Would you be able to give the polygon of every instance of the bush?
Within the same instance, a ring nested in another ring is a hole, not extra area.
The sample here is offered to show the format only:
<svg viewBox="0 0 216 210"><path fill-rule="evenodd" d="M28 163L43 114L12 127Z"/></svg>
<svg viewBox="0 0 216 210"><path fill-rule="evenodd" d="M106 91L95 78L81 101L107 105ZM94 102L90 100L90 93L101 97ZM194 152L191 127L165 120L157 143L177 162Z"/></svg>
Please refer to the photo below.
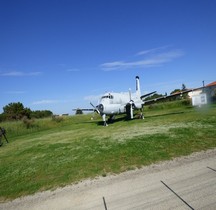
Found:
<svg viewBox="0 0 216 210"><path fill-rule="evenodd" d="M59 123L63 121L63 117L57 116L58 115L53 115L52 117L52 121Z"/></svg>
<svg viewBox="0 0 216 210"><path fill-rule="evenodd" d="M188 106L193 105L191 103L191 99L186 99L181 101L183 106Z"/></svg>
<svg viewBox="0 0 216 210"><path fill-rule="evenodd" d="M26 128L28 129L34 127L34 120L30 119L26 118L28 117L23 117L22 121Z"/></svg>
<svg viewBox="0 0 216 210"><path fill-rule="evenodd" d="M0 122L2 122L6 120L6 116L4 114L0 114Z"/></svg>

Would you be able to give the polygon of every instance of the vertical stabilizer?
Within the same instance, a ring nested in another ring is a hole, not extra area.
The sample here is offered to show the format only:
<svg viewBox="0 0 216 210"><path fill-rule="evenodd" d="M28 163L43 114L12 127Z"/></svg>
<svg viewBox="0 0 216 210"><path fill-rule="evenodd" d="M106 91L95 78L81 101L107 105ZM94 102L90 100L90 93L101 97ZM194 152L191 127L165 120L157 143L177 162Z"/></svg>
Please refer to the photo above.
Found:
<svg viewBox="0 0 216 210"><path fill-rule="evenodd" d="M141 96L140 85L139 76L136 76L136 94L139 96Z"/></svg>

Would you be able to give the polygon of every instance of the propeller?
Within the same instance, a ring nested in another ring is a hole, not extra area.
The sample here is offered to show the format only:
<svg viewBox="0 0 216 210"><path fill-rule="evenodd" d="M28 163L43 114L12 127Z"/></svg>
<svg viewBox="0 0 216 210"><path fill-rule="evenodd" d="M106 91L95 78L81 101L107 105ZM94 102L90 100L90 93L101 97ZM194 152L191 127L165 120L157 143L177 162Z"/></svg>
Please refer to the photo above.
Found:
<svg viewBox="0 0 216 210"><path fill-rule="evenodd" d="M130 102L129 100L130 108L130 119L133 119L133 105L134 101L132 99L131 89L129 89L129 96Z"/></svg>
<svg viewBox="0 0 216 210"><path fill-rule="evenodd" d="M101 115L104 123L104 126L108 126L108 124L106 122L106 114L103 113L104 108L103 104L98 104L100 105L95 106L90 102L91 105L97 113Z"/></svg>
<svg viewBox="0 0 216 210"><path fill-rule="evenodd" d="M98 114L101 114L98 108L95 106L90 102L90 104L95 110Z"/></svg>

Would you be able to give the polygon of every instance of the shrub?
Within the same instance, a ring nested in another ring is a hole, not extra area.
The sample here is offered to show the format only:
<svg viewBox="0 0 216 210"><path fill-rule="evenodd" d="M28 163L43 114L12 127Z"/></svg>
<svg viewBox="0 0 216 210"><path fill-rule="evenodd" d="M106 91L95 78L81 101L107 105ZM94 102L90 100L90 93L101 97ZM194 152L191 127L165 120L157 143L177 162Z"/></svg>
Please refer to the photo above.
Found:
<svg viewBox="0 0 216 210"><path fill-rule="evenodd" d="M28 129L34 127L34 120L30 119L26 117L23 117L22 121L26 128Z"/></svg>
<svg viewBox="0 0 216 210"><path fill-rule="evenodd" d="M57 115L53 115L52 117L52 121L59 123L63 121L63 117L61 117Z"/></svg>

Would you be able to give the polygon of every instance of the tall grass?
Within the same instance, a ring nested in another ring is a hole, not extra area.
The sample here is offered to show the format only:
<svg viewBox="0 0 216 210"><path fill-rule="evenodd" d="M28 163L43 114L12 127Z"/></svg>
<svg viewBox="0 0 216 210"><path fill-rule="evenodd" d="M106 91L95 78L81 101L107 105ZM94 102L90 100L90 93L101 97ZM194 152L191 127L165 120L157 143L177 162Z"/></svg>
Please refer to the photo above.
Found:
<svg viewBox="0 0 216 210"><path fill-rule="evenodd" d="M12 140L17 137L28 134L31 134L43 131L50 130L67 126L68 125L77 125L82 122L85 121L90 121L90 116L92 115L85 115L81 116L77 115L78 116L68 117L52 117L41 119L33 119L31 120L25 119L17 121L12 121L2 122L0 125L5 128L7 132L8 138L12 138Z"/></svg>

